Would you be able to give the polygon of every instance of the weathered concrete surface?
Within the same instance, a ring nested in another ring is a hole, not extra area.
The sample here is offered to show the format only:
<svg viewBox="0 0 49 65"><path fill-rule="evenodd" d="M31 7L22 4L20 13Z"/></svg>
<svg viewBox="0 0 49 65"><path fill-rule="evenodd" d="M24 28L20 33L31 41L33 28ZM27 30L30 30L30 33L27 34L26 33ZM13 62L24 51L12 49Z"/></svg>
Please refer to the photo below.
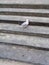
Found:
<svg viewBox="0 0 49 65"><path fill-rule="evenodd" d="M18 8L0 8L0 12L23 12L27 13L25 12L32 13L49 13L49 9L30 9Z"/></svg>
<svg viewBox="0 0 49 65"><path fill-rule="evenodd" d="M49 18L47 17L38 17L34 16L36 17L32 16L18 16L14 15L16 16L12 15L0 15L0 20L5 20L18 21L26 21L24 20L29 19L29 21L34 22L45 23L49 23Z"/></svg>
<svg viewBox="0 0 49 65"><path fill-rule="evenodd" d="M49 49L49 38L46 38L34 36L29 36L23 35L11 34L4 33L0 33L0 42L8 44L14 44L18 45L16 44L21 45L29 46L33 47L37 47Z"/></svg>
<svg viewBox="0 0 49 65"><path fill-rule="evenodd" d="M3 30L8 31L10 31L11 33L14 32L20 34L22 33L23 35L23 33L29 35L35 35L33 34L37 35L35 34L40 35L46 35L44 36L48 35L49 37L49 27L37 26L29 26L29 24L27 28L23 28L21 25L17 24L10 24L4 23L0 23L0 32L1 30L5 31ZM11 32L11 31L12 31L13 32Z"/></svg>
<svg viewBox="0 0 49 65"><path fill-rule="evenodd" d="M32 64L20 62L16 61L11 61L6 59L2 60L4 59L0 59L0 65L34 65L36 64Z"/></svg>
<svg viewBox="0 0 49 65"><path fill-rule="evenodd" d="M12 45L6 45L0 44L0 58L6 58L14 60L18 61L16 60L20 61L32 63L36 63L37 65L40 64L45 65L49 65L49 51L41 50L30 48L22 46Z"/></svg>
<svg viewBox="0 0 49 65"><path fill-rule="evenodd" d="M0 0L0 3L3 4L49 4L49 0Z"/></svg>

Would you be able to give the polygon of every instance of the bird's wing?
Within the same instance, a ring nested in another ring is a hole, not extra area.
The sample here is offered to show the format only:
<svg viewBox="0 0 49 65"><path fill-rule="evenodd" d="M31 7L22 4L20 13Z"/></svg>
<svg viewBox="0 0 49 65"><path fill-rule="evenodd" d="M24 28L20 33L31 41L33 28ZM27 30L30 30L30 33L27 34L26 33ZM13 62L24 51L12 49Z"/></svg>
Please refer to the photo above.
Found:
<svg viewBox="0 0 49 65"><path fill-rule="evenodd" d="M20 25L26 25L26 22L25 22Z"/></svg>

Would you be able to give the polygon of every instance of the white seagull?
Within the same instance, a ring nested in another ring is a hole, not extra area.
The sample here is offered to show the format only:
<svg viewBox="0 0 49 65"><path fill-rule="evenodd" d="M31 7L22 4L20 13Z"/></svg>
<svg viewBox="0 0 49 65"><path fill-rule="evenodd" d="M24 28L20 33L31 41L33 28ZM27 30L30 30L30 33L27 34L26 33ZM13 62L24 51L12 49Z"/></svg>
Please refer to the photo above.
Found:
<svg viewBox="0 0 49 65"><path fill-rule="evenodd" d="M25 22L20 25L24 28L26 28L29 24L29 20L27 18Z"/></svg>

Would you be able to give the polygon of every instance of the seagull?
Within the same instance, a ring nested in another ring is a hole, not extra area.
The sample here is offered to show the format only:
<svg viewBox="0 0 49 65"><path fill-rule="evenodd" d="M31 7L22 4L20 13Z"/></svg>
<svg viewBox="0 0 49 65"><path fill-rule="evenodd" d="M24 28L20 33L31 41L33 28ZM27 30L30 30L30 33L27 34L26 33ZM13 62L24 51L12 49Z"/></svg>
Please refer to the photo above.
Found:
<svg viewBox="0 0 49 65"><path fill-rule="evenodd" d="M29 20L27 18L25 22L20 25L24 28L26 28L29 24Z"/></svg>

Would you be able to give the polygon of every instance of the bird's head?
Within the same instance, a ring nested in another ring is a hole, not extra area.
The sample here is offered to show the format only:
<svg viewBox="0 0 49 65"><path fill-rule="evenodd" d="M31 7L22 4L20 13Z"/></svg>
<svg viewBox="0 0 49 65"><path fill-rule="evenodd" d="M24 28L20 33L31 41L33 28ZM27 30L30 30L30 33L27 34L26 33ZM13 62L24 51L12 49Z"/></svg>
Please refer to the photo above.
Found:
<svg viewBox="0 0 49 65"><path fill-rule="evenodd" d="M26 19L26 23L29 23L29 21L30 20Z"/></svg>

